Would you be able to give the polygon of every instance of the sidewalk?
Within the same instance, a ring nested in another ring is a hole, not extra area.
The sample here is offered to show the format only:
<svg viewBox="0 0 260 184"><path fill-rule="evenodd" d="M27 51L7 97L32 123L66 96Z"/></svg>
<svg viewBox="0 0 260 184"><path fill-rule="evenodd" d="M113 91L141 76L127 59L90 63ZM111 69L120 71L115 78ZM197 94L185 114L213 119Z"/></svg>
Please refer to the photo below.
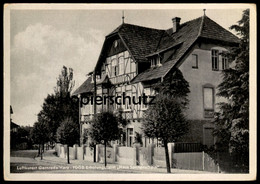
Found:
<svg viewBox="0 0 260 184"><path fill-rule="evenodd" d="M153 166L136 166L120 165L116 163L110 164L112 163L107 163L107 167L104 166L104 163L99 163L83 160L76 160L70 159L70 164L67 164L67 159L58 157L54 154L54 150L49 150L45 152L43 156L43 160L42 161L40 157L36 157L35 159L38 164L54 166L61 168L53 170L53 172L80 173L90 173L90 171L94 173L101 173L99 172L106 173L158 173L162 174L163 173L167 174L166 169L167 168L161 168ZM210 174L211 172L200 171L190 170L186 170L171 168L171 173L174 174L178 173L179 174ZM216 173L211 173L214 174Z"/></svg>

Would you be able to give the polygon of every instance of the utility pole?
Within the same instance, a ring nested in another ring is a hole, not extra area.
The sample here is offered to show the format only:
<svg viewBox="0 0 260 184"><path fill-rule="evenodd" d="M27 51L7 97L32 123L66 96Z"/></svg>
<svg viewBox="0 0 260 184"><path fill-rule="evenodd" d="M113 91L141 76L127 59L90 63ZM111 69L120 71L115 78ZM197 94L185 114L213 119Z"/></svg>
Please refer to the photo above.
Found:
<svg viewBox="0 0 260 184"><path fill-rule="evenodd" d="M93 99L94 103L93 102L94 105L94 118L96 115L96 89L97 91L96 86L96 68L95 66L93 73L94 87L94 95L93 93L94 101ZM93 153L94 158L94 162L96 162L96 146L94 146L94 155Z"/></svg>
<svg viewBox="0 0 260 184"><path fill-rule="evenodd" d="M125 20L124 12L123 10L122 13L122 24L124 24L124 18Z"/></svg>
<svg viewBox="0 0 260 184"><path fill-rule="evenodd" d="M82 130L81 115L81 96L79 93L78 97L79 101L79 118L80 132L80 146L83 146L83 143Z"/></svg>

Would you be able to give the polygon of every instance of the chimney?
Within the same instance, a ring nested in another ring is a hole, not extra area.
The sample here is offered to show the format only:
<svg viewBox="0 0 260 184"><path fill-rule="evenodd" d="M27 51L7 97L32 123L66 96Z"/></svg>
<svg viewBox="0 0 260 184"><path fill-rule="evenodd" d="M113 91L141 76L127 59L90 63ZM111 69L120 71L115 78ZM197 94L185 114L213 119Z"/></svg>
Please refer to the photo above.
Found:
<svg viewBox="0 0 260 184"><path fill-rule="evenodd" d="M178 28L179 30L180 22L181 18L177 17L176 17L172 19L173 25L173 33L177 32Z"/></svg>

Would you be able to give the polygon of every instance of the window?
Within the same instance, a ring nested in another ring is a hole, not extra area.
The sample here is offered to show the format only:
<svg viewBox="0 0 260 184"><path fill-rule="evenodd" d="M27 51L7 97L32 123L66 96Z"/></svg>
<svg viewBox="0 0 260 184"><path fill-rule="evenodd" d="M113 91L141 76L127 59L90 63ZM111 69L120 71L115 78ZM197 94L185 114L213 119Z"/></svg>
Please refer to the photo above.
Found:
<svg viewBox="0 0 260 184"><path fill-rule="evenodd" d="M151 67L157 66L161 65L161 61L159 56L157 57L155 57L151 58Z"/></svg>
<svg viewBox="0 0 260 184"><path fill-rule="evenodd" d="M131 109L131 97L132 99L131 95L131 91L126 91L125 95L126 93L125 104L125 109Z"/></svg>
<svg viewBox="0 0 260 184"><path fill-rule="evenodd" d="M115 109L118 109L122 107L122 103L121 99L122 101L122 97L121 94L122 93L116 93L116 98L117 96L118 98L117 99L117 101L115 97L115 104L114 102L115 106ZM119 97L118 96L121 96L121 97Z"/></svg>
<svg viewBox="0 0 260 184"><path fill-rule="evenodd" d="M192 54L192 68L193 68L197 69L198 67L198 55L196 54Z"/></svg>
<svg viewBox="0 0 260 184"><path fill-rule="evenodd" d="M115 49L118 45L118 41L116 39L114 42L114 47Z"/></svg>
<svg viewBox="0 0 260 184"><path fill-rule="evenodd" d="M212 53L212 70L219 70L219 65L218 67L219 63L219 51L218 50L214 50L213 48Z"/></svg>
<svg viewBox="0 0 260 184"><path fill-rule="evenodd" d="M222 69L224 70L229 68L229 65L228 58L225 52L223 52L222 59Z"/></svg>
<svg viewBox="0 0 260 184"><path fill-rule="evenodd" d="M124 73L124 59L125 58L121 57L119 59L119 75L125 74Z"/></svg>
<svg viewBox="0 0 260 184"><path fill-rule="evenodd" d="M118 72L118 66L117 59L113 59L112 62L112 76L117 76Z"/></svg>
<svg viewBox="0 0 260 184"><path fill-rule="evenodd" d="M151 67L154 67L155 65L155 58L152 58L151 61Z"/></svg>
<svg viewBox="0 0 260 184"><path fill-rule="evenodd" d="M159 56L157 57L156 58L156 65L161 65L161 61Z"/></svg>
<svg viewBox="0 0 260 184"><path fill-rule="evenodd" d="M134 137L133 128L127 128L127 138L128 136L127 146L131 147L133 145Z"/></svg>
<svg viewBox="0 0 260 184"><path fill-rule="evenodd" d="M148 108L147 104L149 100L148 97L149 95L150 97L150 88L144 88L144 93L146 96L146 101L145 99L146 103L145 105L144 103L143 94L142 97L142 109L147 109Z"/></svg>
<svg viewBox="0 0 260 184"><path fill-rule="evenodd" d="M204 117L213 117L214 113L214 91L213 87L204 87L203 90L203 97L204 113Z"/></svg>
<svg viewBox="0 0 260 184"><path fill-rule="evenodd" d="M130 72L131 69L130 68L131 58L127 58L125 59L126 63L126 67L125 65L126 69L125 67L125 73L130 73L131 71Z"/></svg>
<svg viewBox="0 0 260 184"><path fill-rule="evenodd" d="M118 66L115 66L114 71L114 76L117 76L118 72Z"/></svg>

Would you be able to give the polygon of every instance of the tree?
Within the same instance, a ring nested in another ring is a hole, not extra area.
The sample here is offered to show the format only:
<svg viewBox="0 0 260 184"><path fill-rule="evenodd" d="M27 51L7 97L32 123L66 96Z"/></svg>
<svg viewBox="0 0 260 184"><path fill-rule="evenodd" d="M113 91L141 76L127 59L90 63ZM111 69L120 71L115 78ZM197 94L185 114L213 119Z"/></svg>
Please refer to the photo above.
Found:
<svg viewBox="0 0 260 184"><path fill-rule="evenodd" d="M70 94L75 84L75 81L73 79L73 69L71 68L68 70L66 66L63 66L63 68L60 75L59 76L57 80L57 85L54 89L54 90L56 94L61 96L66 97L69 92Z"/></svg>
<svg viewBox="0 0 260 184"><path fill-rule="evenodd" d="M223 71L223 78L222 82L218 86L219 91L218 95L227 99L227 102L223 102L219 104L220 111L216 113L214 135L216 135L218 139L216 145L218 151L229 151L238 168L243 168L243 170L248 171L249 161L249 9L243 11L242 19L238 21L238 25L232 25L229 29L234 29L241 38L239 46L235 48L231 49L231 51L227 56L233 67Z"/></svg>
<svg viewBox="0 0 260 184"><path fill-rule="evenodd" d="M68 164L70 163L69 158L69 146L73 146L73 144L77 143L79 143L75 141L75 137L79 137L79 128L76 123L75 124L71 118L66 118L60 125L60 126L57 130L57 140L63 144L67 144L67 160Z"/></svg>
<svg viewBox="0 0 260 184"><path fill-rule="evenodd" d="M31 132L32 127L28 126L18 126L16 130L17 131L12 131L10 132L11 136L10 135L11 141L11 149L16 149L18 145L25 143L26 143L27 150L28 149L32 149L32 145Z"/></svg>
<svg viewBox="0 0 260 184"><path fill-rule="evenodd" d="M144 114L144 120L141 128L146 136L152 138L161 138L165 149L167 172L170 173L170 163L168 149L167 144L176 140L188 132L188 123L185 118L183 111L186 107L188 103L187 94L189 91L189 85L187 81L183 77L181 71L177 69L174 73L170 74L165 78L164 82L159 84L154 87L159 92L156 96L155 102L153 105L149 106L147 110Z"/></svg>
<svg viewBox="0 0 260 184"><path fill-rule="evenodd" d="M120 119L115 115L111 112L107 111L103 111L95 115L92 123L91 124L89 131L89 135L94 144L98 144L103 143L104 145L104 158L105 168L107 164L106 159L106 147L108 142L111 141L119 139L120 133L120 126L122 126L121 122L125 122Z"/></svg>
<svg viewBox="0 0 260 184"><path fill-rule="evenodd" d="M39 145L38 150L38 155L39 153L41 157L41 161L43 158L43 153L44 147L44 143L48 141L48 136L49 138L48 131L46 131L47 127L46 123L42 122L36 122L33 127L32 134L32 138L34 142L35 143Z"/></svg>
<svg viewBox="0 0 260 184"><path fill-rule="evenodd" d="M43 121L47 123L48 125L48 130L45 130L50 132L49 137L50 135L50 140L51 142L55 142L57 140L56 135L57 128L59 127L61 122L66 118L70 118L78 125L79 118L78 116L79 110L78 105L78 101L70 97L70 94L74 86L73 75L73 71L70 67L68 72L67 67L63 66L61 73L58 78L57 81L57 85L54 90L54 94L48 94L48 95L44 100L44 102L42 106L42 110L38 113L38 122ZM78 139L76 136L74 139Z"/></svg>

